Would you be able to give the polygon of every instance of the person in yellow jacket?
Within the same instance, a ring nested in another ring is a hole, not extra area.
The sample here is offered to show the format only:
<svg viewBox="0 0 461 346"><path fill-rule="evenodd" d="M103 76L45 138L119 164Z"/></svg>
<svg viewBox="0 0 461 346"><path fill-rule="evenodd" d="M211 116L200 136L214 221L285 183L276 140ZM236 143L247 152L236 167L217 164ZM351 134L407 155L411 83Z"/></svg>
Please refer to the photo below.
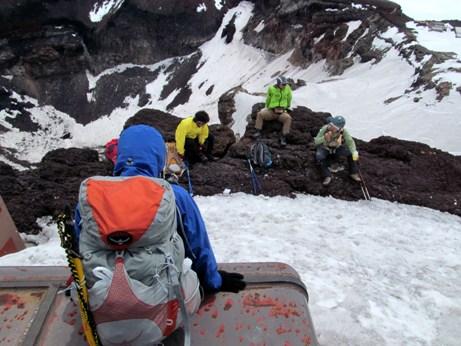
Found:
<svg viewBox="0 0 461 346"><path fill-rule="evenodd" d="M276 84L269 87L267 93L265 105L265 108L258 112L257 114L255 126L256 132L253 136L256 138L261 136L261 130L262 130L264 121L270 121L277 120L283 124L282 130L282 134L280 138L280 142L282 146L286 146L286 135L290 132L292 119L288 112L291 105L292 95L292 91L286 78L281 76L276 79Z"/></svg>
<svg viewBox="0 0 461 346"><path fill-rule="evenodd" d="M187 117L180 122L176 129L175 135L176 149L179 155L190 165L192 165L197 162L205 162L213 160L212 151L213 150L214 138L210 132L207 124L210 119L208 114L204 111L199 111L193 116Z"/></svg>

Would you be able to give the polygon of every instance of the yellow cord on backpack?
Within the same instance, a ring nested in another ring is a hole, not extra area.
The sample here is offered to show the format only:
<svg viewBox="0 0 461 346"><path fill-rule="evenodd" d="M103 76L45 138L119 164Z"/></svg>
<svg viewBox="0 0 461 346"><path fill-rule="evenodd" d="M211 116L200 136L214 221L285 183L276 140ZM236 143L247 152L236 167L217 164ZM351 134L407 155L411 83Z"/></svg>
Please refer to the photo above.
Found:
<svg viewBox="0 0 461 346"><path fill-rule="evenodd" d="M89 346L100 346L99 338L95 329L92 325L91 320L90 313L88 309L89 303L88 294L82 262L70 244L73 244L72 238L73 236L72 232L66 229L66 224L67 216L61 213L58 217L58 232L61 239L61 246L65 249L66 255L73 279L77 287L76 287L78 295L79 307L83 331L85 338Z"/></svg>
<svg viewBox="0 0 461 346"><path fill-rule="evenodd" d="M79 298L79 304L83 330L87 343L91 346L96 346L100 344L96 342L94 336L94 331L90 324L88 316L88 311L86 307L89 305L88 295L88 291L86 286L85 279L82 262L79 258L75 257L70 259L74 265L77 276L78 277L76 283L81 289L82 296L83 300Z"/></svg>

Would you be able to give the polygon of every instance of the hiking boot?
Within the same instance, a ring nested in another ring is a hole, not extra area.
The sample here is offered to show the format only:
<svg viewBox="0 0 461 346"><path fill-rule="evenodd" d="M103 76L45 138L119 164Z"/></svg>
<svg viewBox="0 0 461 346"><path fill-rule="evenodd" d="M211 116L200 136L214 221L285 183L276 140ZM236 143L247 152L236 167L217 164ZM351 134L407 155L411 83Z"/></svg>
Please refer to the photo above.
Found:
<svg viewBox="0 0 461 346"><path fill-rule="evenodd" d="M355 181L357 182L361 182L361 179L358 173L352 173L354 174L350 174L350 178Z"/></svg>
<svg viewBox="0 0 461 346"><path fill-rule="evenodd" d="M328 176L329 177L325 177L322 183L324 187L325 186L326 186L330 184L332 179L332 178Z"/></svg>
<svg viewBox="0 0 461 346"><path fill-rule="evenodd" d="M286 138L286 137L282 135L280 138L280 142L281 146L285 146L287 145Z"/></svg>
<svg viewBox="0 0 461 346"><path fill-rule="evenodd" d="M337 164L333 164L328 167L328 168L331 173L336 173L344 170L344 166L342 165Z"/></svg>
<svg viewBox="0 0 461 346"><path fill-rule="evenodd" d="M256 131L252 136L253 138L257 138L261 137L261 130L257 129Z"/></svg>

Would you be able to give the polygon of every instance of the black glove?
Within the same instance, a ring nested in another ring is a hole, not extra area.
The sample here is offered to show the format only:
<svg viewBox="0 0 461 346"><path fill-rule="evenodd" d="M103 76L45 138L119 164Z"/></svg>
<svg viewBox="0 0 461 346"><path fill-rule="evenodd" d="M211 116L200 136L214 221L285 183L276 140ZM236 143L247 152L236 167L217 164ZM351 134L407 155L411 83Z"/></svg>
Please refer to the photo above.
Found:
<svg viewBox="0 0 461 346"><path fill-rule="evenodd" d="M245 281L243 281L244 277L242 274L238 273L231 273L221 270L218 271L221 276L222 280L222 285L220 291L223 291L237 293L242 290L245 289L246 285Z"/></svg>

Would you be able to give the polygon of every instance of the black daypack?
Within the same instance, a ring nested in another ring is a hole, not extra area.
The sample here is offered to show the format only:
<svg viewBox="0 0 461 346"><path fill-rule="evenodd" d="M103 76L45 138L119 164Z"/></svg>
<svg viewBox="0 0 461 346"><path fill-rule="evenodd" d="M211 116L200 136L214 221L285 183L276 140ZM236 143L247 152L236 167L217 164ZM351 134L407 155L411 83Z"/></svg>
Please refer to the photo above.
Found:
<svg viewBox="0 0 461 346"><path fill-rule="evenodd" d="M260 141L257 142L251 146L250 151L250 158L253 163L257 166L265 168L269 168L272 164L272 155L268 146L264 143Z"/></svg>

